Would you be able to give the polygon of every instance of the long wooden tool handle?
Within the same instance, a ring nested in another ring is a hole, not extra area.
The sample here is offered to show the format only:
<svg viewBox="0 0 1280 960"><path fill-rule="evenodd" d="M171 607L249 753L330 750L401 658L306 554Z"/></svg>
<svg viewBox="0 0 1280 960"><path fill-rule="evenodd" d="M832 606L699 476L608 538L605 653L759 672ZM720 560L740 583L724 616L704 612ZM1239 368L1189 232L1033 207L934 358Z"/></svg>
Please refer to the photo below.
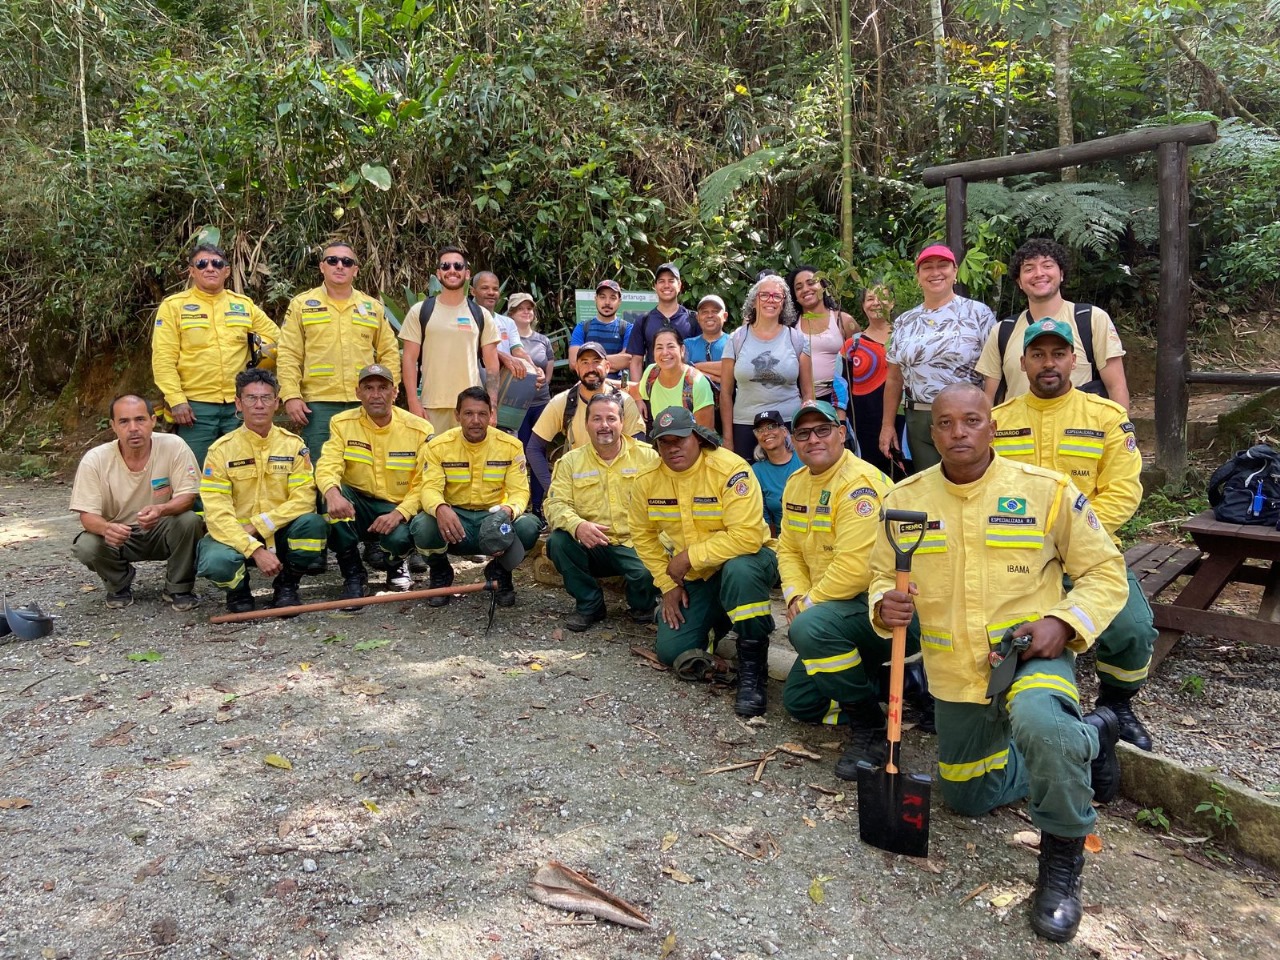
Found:
<svg viewBox="0 0 1280 960"><path fill-rule="evenodd" d="M353 599L316 602L287 607L273 608L237 613L229 613L210 617L208 622L212 624L236 623L271 618L293 616L302 613L344 609L387 603L409 601L434 597L478 592L498 589L495 581L483 581L477 583L430 589L425 589Z"/></svg>
<svg viewBox="0 0 1280 960"><path fill-rule="evenodd" d="M898 748L901 738L902 708L907 626L894 626L892 630L891 660L888 697L887 735L889 744L889 753L885 768L888 773L895 774L899 772L897 764ZM904 593L908 592L910 575L907 570L896 570L896 590Z"/></svg>

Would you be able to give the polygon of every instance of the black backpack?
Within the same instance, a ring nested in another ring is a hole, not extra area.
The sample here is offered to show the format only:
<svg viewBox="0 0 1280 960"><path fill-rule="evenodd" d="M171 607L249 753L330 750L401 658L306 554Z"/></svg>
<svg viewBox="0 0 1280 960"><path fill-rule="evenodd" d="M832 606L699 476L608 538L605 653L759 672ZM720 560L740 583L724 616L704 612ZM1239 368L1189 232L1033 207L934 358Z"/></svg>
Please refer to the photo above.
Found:
<svg viewBox="0 0 1280 960"><path fill-rule="evenodd" d="M1208 484L1208 497L1216 519L1223 523L1280 525L1280 455L1270 446L1261 444L1237 453L1213 474Z"/></svg>
<svg viewBox="0 0 1280 960"><path fill-rule="evenodd" d="M420 331L419 376L421 372L422 352L425 345L425 329L434 311L437 298L433 296L425 299L422 303L419 315ZM482 347L485 325L483 309L472 299L468 297L466 302L478 329L477 356L482 359Z"/></svg>
<svg viewBox="0 0 1280 960"><path fill-rule="evenodd" d="M1094 394L1109 399L1105 386L1100 378L1095 357L1092 335L1092 315L1093 305L1086 303L1074 303L1074 319L1086 360L1089 365L1091 377L1089 381L1076 388L1083 392ZM999 321L998 330L998 343L1000 363L1003 370L1006 351L1018 318L1020 317L1016 316ZM1006 398L1007 384L1002 372L1000 384L997 391L997 402L1002 402ZM1028 323L1033 322L1028 311L1023 311Z"/></svg>

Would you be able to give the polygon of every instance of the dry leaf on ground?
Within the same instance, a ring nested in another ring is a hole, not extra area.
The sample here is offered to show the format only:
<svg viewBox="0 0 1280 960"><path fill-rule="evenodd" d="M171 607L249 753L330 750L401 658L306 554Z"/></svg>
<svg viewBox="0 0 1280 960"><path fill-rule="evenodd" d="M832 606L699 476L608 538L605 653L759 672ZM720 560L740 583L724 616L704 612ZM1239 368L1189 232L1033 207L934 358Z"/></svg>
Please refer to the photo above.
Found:
<svg viewBox="0 0 1280 960"><path fill-rule="evenodd" d="M662 873L668 876L673 880L679 883L686 884L695 882L697 878L678 868L669 866L662 868Z"/></svg>
<svg viewBox="0 0 1280 960"><path fill-rule="evenodd" d="M19 809L33 806L32 801L23 798L0 798L0 809Z"/></svg>
<svg viewBox="0 0 1280 960"><path fill-rule="evenodd" d="M286 770L293 770L292 762L280 755L275 753L264 756L264 763L270 767Z"/></svg>

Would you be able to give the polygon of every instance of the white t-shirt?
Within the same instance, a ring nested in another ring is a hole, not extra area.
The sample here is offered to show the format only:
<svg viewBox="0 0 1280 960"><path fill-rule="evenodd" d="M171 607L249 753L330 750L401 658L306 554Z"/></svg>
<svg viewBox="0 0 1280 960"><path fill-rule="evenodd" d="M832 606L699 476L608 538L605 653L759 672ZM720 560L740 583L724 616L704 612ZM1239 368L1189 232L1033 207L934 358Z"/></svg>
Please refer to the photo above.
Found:
<svg viewBox="0 0 1280 960"><path fill-rule="evenodd" d="M505 315L494 313L493 318L498 328L501 339L498 344L499 352L510 355L513 349L523 346L515 321L511 318Z"/></svg>
<svg viewBox="0 0 1280 960"><path fill-rule="evenodd" d="M119 441L113 441L96 447L87 452L77 468L72 489L70 510L102 516L109 523L135 524L138 512L145 506L166 503L178 496L197 493L199 488L199 470L193 453L184 440L174 434L156 433L152 435L152 449L150 459L140 471L130 471L120 454Z"/></svg>

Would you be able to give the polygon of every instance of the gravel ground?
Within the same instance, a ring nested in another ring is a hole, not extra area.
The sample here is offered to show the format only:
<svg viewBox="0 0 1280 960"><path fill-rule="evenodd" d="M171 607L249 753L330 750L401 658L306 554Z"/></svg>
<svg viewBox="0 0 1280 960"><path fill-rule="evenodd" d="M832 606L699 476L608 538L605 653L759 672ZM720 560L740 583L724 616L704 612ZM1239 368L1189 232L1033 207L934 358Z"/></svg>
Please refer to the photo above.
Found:
<svg viewBox="0 0 1280 960"><path fill-rule="evenodd" d="M65 485L0 485L0 575L11 598L38 601L60 617L53 638L0 646L0 714L7 734L0 756L0 958L62 958L567 958L926 957L1275 958L1280 941L1276 879L1137 826L1122 803L1099 820L1103 850L1088 859L1082 934L1065 948L1038 941L1028 930L1025 902L1035 877L1034 837L1022 811L1010 807L978 820L953 816L935 802L930 860L895 859L858 843L855 797L831 772L840 735L787 720L775 682L768 716L748 724L735 719L727 691L681 684L631 650L651 648L653 633L618 618L583 636L559 632L568 599L519 573L520 601L485 634L486 601L470 596L441 611L403 602L372 608L361 616L326 615L216 627L203 619L222 605L211 593L199 614L177 615L159 603L160 568L144 564L133 608L107 612L100 587L67 554L76 525L65 511ZM1167 663L1144 703L1163 750L1263 787L1277 783L1276 658L1188 642ZM629 930L537 905L524 890L537 865L553 858L581 871L654 918L651 930ZM933 740L912 731L906 739L906 769L932 770ZM779 751L766 766L707 772L761 757L785 743L807 745L820 761ZM336 596L333 574L304 586L307 599ZM152 650L161 660L130 661Z"/></svg>

